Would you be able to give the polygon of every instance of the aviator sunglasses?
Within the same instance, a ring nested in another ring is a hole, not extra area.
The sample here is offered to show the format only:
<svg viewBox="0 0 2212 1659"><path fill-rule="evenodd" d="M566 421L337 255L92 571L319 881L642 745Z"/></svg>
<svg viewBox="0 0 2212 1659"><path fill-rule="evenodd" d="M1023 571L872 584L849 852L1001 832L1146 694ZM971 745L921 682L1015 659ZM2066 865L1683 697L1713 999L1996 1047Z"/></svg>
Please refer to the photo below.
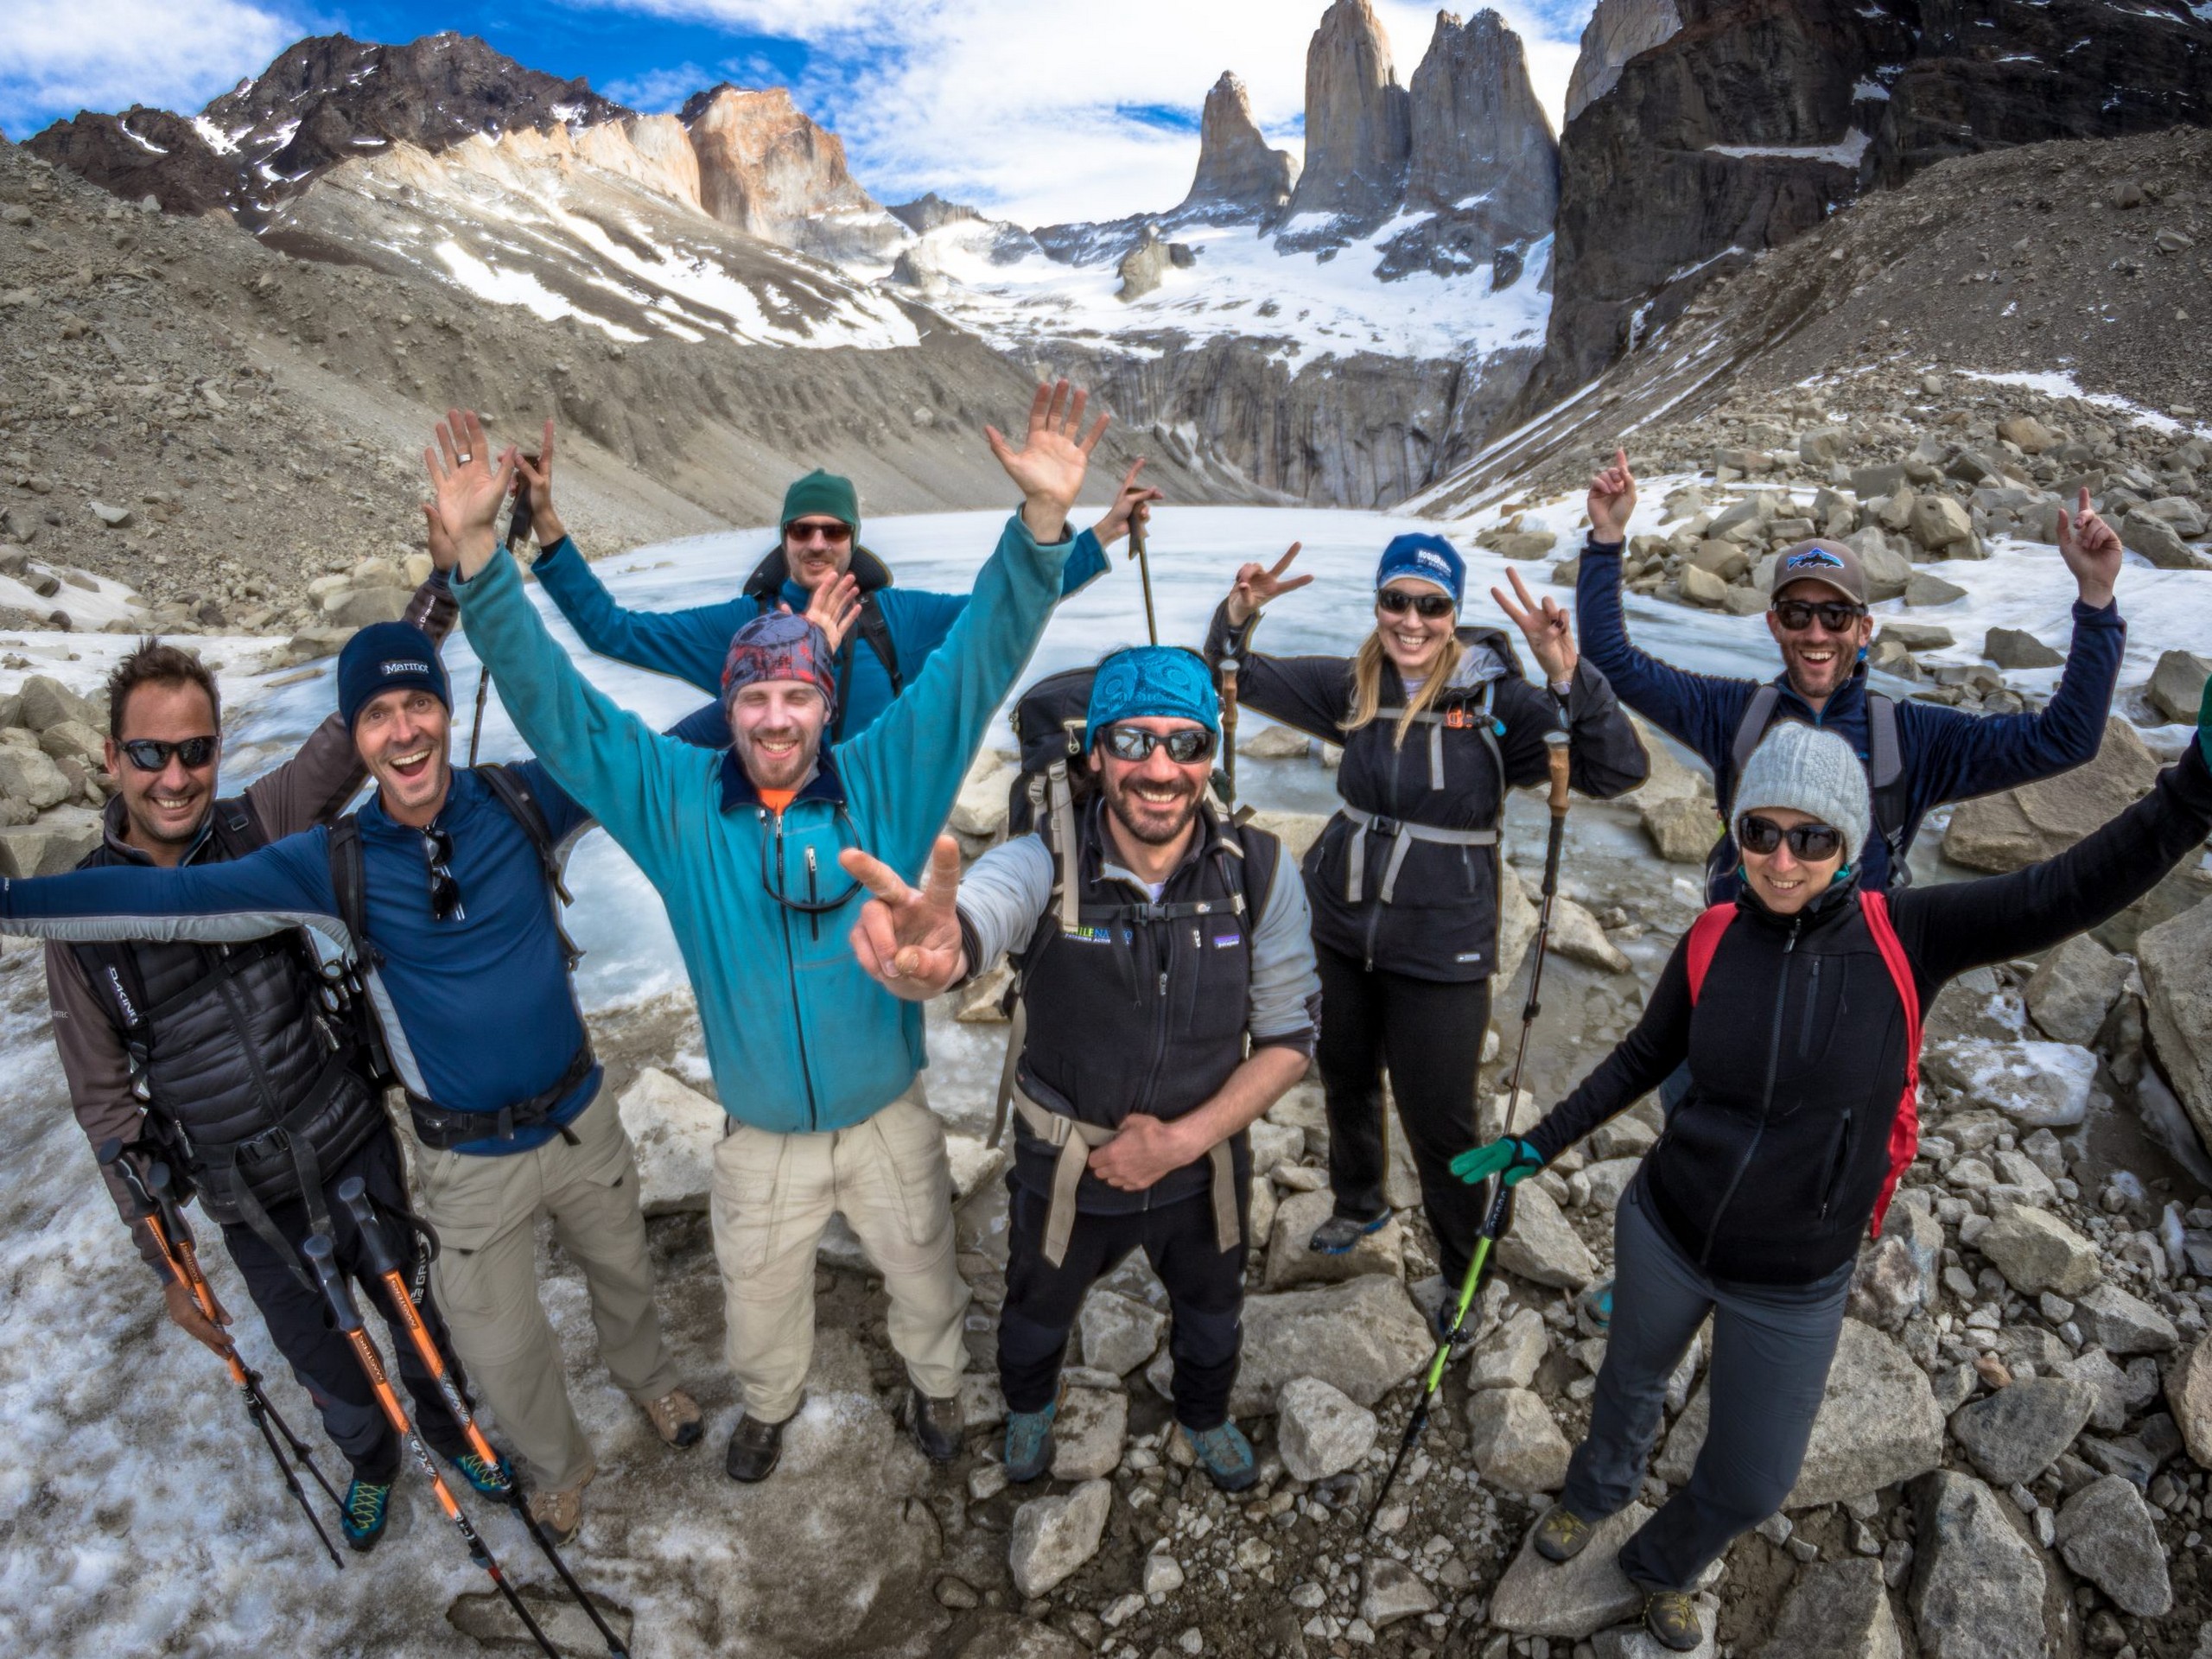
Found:
<svg viewBox="0 0 2212 1659"><path fill-rule="evenodd" d="M1826 823L1809 822L1791 826L1787 830L1759 814L1745 814L1738 822L1735 836L1741 849L1761 856L1774 853L1786 839L1793 855L1802 861L1818 862L1837 855L1843 846L1841 831Z"/></svg>
<svg viewBox="0 0 2212 1659"><path fill-rule="evenodd" d="M839 523L800 522L785 525L785 533L791 542L804 545L817 538L831 547L842 546L851 540L853 532L850 526Z"/></svg>
<svg viewBox="0 0 2212 1659"><path fill-rule="evenodd" d="M1211 758L1215 747L1215 734L1199 728L1184 728L1165 734L1141 728L1117 725L1109 728L1104 737L1108 752L1116 759L1130 763L1148 760L1156 747L1165 747L1171 760L1179 765L1192 765Z"/></svg>
<svg viewBox="0 0 2212 1659"><path fill-rule="evenodd" d="M1816 614L1825 630L1834 634L1848 631L1857 620L1868 613L1864 607L1842 601L1818 601L1789 599L1775 601L1770 610L1785 631L1798 632L1807 629Z"/></svg>
<svg viewBox="0 0 2212 1659"><path fill-rule="evenodd" d="M175 741L148 739L127 740L118 745L137 770L154 774L165 769L172 754L181 760L187 768L195 770L208 765L215 757L220 742L217 736L197 736Z"/></svg>
<svg viewBox="0 0 2212 1659"><path fill-rule="evenodd" d="M1414 594L1398 589L1382 588L1376 594L1376 607L1389 614L1402 614L1410 609L1421 618L1433 620L1452 614L1456 608L1454 601L1447 595L1440 594Z"/></svg>
<svg viewBox="0 0 2212 1659"><path fill-rule="evenodd" d="M450 867L454 849L449 831L434 825L423 830L428 866L431 906L434 920L466 919L460 887Z"/></svg>

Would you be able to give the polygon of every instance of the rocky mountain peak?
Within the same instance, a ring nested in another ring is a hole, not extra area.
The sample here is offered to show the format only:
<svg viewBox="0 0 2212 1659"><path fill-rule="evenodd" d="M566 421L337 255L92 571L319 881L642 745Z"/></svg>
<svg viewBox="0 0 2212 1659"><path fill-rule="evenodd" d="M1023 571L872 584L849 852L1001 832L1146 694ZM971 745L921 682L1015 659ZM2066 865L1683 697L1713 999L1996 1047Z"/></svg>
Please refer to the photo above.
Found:
<svg viewBox="0 0 2212 1659"><path fill-rule="evenodd" d="M1410 150L1406 205L1467 217L1486 231L1492 245L1533 240L1548 232L1557 207L1558 149L1550 124L1530 86L1522 43L1496 11L1484 9L1463 23L1450 12L1439 12L1432 43L1410 82Z"/></svg>
<svg viewBox="0 0 2212 1659"><path fill-rule="evenodd" d="M1674 0L1599 0L1580 38L1579 55L1569 81L1563 118L1570 124L1582 109L1613 88L1626 61L1670 38L1682 28L1682 21Z"/></svg>
<svg viewBox="0 0 2212 1659"><path fill-rule="evenodd" d="M1287 152L1269 148L1254 119L1245 86L1233 73L1224 72L1207 94L1202 111L1200 154L1192 185L1175 217L1212 222L1268 222L1275 219L1290 199L1298 172L1297 162Z"/></svg>
<svg viewBox="0 0 2212 1659"><path fill-rule="evenodd" d="M1333 0L1308 45L1306 85L1306 162L1289 204L1290 215L1326 214L1363 229L1378 225L1394 213L1402 199L1411 144L1408 94L1396 79L1387 35L1369 0Z"/></svg>
<svg viewBox="0 0 2212 1659"><path fill-rule="evenodd" d="M702 205L715 219L766 240L830 254L856 251L822 223L824 216L858 216L881 228L873 239L895 245L906 233L850 176L842 141L798 109L787 88L747 89L723 83L691 96L678 118L690 132L700 163ZM823 244L829 234L836 246Z"/></svg>

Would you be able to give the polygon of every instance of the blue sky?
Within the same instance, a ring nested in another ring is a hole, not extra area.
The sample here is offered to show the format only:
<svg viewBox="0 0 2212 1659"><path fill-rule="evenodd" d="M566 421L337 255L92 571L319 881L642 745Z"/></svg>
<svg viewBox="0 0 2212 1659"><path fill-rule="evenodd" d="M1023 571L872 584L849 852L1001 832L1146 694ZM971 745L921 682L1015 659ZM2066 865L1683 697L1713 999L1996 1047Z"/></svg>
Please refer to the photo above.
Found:
<svg viewBox="0 0 2212 1659"><path fill-rule="evenodd" d="M547 0L533 7L369 0L8 0L0 4L0 129L16 139L79 108L118 109L135 101L193 111L302 35L339 29L363 39L402 41L442 29L473 34L534 68L586 78L602 92L645 111L672 110L690 92L718 80L791 86L803 108L844 137L856 176L879 199L895 201L931 188L1028 224L1170 207L1188 187L1199 104L1222 69L1237 72L1272 142L1300 149L1305 48L1326 0L1117 0L1110 6L1039 7L1033 0ZM1538 95L1556 116L1590 0L1516 0L1497 7L1525 41ZM1408 0L1376 0L1402 83L1426 50L1436 11Z"/></svg>

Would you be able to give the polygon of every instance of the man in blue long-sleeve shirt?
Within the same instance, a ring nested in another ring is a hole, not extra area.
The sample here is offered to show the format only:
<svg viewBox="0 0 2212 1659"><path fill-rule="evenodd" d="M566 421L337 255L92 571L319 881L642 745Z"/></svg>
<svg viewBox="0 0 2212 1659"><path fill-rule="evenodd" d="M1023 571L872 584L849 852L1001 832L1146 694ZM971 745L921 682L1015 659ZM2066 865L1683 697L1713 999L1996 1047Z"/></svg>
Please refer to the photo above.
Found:
<svg viewBox="0 0 2212 1659"><path fill-rule="evenodd" d="M1733 791L1739 748L1741 729L1757 699L1767 703L1767 719L1792 719L1837 730L1869 762L1873 732L1865 650L1873 628L1854 552L1839 543L1808 541L1785 550L1777 565L1767 623L1783 658L1783 672L1770 683L1690 673L1659 662L1629 642L1621 600L1621 555L1637 495L1624 453L1593 479L1586 503L1592 526L1580 563L1576 596L1583 650L1626 704L1698 753L1712 770L1725 823ZM1860 880L1876 892L1903 878L1904 857L1925 814L1938 805L2044 779L2088 762L2100 749L2125 647L2125 628L2113 595L2122 558L2120 540L2088 507L2086 490L2077 512L2058 515L2059 550L2079 582L2072 645L2058 690L2041 713L1981 717L1921 700L1895 704L1896 782L1873 776L1878 823L1865 850ZM1736 893L1738 859L1732 837L1724 834L1708 861L1707 902L1726 903Z"/></svg>
<svg viewBox="0 0 2212 1659"><path fill-rule="evenodd" d="M566 1253L583 1271L608 1372L674 1446L697 1443L700 1409L680 1388L657 1317L632 1149L603 1084L576 1002L550 876L559 849L591 820L538 764L456 771L449 766L450 690L435 645L420 629L393 622L361 630L340 658L340 712L378 792L351 820L290 836L233 861L166 870L120 865L39 880L0 881L0 920L9 931L60 940L126 938L236 942L306 925L357 961L410 1109L424 1212L442 1243L433 1276L459 1358L539 1479L531 1508L557 1536L574 1534L594 1459L569 1401L559 1347L536 1294L535 1220L550 1213ZM333 838L358 839L358 938L338 878L352 863Z"/></svg>
<svg viewBox="0 0 2212 1659"><path fill-rule="evenodd" d="M827 620L817 597L826 587L839 590L836 614L851 616L836 655L836 711L827 737L839 743L868 729L942 645L971 597L895 587L890 568L860 543L859 495L850 480L817 469L789 486L780 516L781 540L757 565L739 594L728 601L665 613L639 612L619 605L570 539L553 504L551 471L555 428L548 420L537 461L522 462L538 554L532 573L587 646L597 654L682 679L718 697L725 658L735 631L754 617L780 608ZM1105 518L1075 538L1061 575L1061 597L1070 596L1108 569L1106 551L1135 524L1141 530L1159 493L1136 482L1145 462L1141 457L1129 468Z"/></svg>

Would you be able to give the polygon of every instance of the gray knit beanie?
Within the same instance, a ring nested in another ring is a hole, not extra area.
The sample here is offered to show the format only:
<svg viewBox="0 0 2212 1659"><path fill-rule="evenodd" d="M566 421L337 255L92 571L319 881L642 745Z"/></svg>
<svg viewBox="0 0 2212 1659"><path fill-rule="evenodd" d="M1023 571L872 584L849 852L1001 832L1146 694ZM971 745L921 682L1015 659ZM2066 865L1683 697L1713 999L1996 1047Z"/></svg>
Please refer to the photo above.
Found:
<svg viewBox="0 0 2212 1659"><path fill-rule="evenodd" d="M1746 765L1734 794L1734 817L1764 808L1786 808L1805 812L1843 832L1845 863L1854 863L1869 837L1872 817L1869 788L1864 766L1848 742L1838 734L1795 721L1782 721L1770 728Z"/></svg>

